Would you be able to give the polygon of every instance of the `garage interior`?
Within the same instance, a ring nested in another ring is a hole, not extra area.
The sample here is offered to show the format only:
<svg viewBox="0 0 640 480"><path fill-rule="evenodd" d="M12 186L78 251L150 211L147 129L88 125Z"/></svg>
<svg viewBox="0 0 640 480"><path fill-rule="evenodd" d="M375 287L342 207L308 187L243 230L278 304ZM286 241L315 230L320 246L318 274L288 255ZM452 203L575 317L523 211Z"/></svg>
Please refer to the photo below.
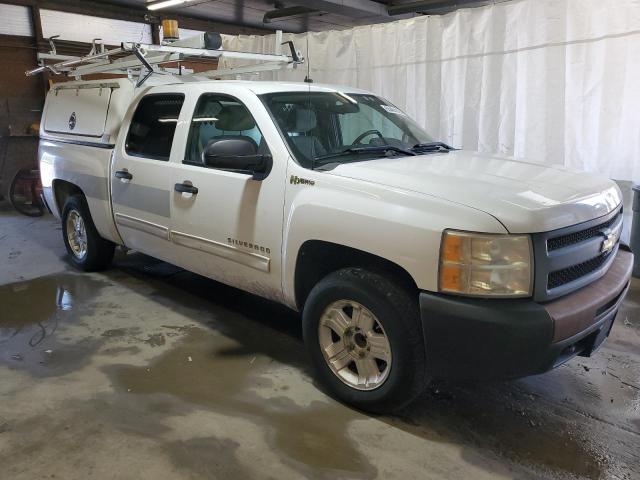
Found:
<svg viewBox="0 0 640 480"><path fill-rule="evenodd" d="M299 312L131 250L118 249L111 268L94 274L77 271L68 261L59 220L45 210L38 218L20 214L10 203L11 185L19 171L38 169L39 126L46 95L52 84L71 79L50 73L25 77L25 72L38 66L37 54L87 55L96 39L108 49L125 42L161 44L163 20L177 20L181 39L204 32L222 33L224 49L269 54L281 29L284 41L292 40L306 60L299 68L238 76L248 80L308 81L357 87L386 97L437 138L458 148L595 173L616 181L624 196L623 244L640 235L640 199L634 202L632 185L640 180L640 2L636 0L471 1L467 0L181 0L164 5L164 0L0 0L0 175L0 477L16 479L53 478L183 479L202 478L541 478L640 479L640 280L633 278L606 343L590 357L579 356L545 374L507 381L453 381L437 378L415 402L393 414L373 415L335 401L313 378L303 341ZM208 60L180 65L196 72L239 65L233 60ZM634 213L639 226L632 232Z"/></svg>

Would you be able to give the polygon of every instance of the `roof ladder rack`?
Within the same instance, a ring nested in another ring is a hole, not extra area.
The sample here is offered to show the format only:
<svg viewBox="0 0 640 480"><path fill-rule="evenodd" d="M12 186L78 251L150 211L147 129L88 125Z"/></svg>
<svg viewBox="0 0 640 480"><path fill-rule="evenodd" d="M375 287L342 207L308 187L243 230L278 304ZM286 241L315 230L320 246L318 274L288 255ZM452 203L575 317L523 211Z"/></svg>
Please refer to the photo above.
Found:
<svg viewBox="0 0 640 480"><path fill-rule="evenodd" d="M282 43L282 31L277 31L276 36L276 46L274 54L268 54L225 50L221 48L222 43L221 36L216 33L204 33L186 39L160 45L144 44L132 42L122 42L119 48L107 50L101 39L94 39L89 53L85 56L73 57L58 54L55 42L56 36L49 39L51 52L38 54L39 67L25 72L28 77L49 71L55 75L65 75L79 79L86 75L97 74L126 74L131 78L138 75L137 86L141 86L153 75L172 75L178 80L184 77L193 76L216 78L296 67L305 61L300 51L296 50L292 41ZM223 58L259 62L251 65L236 67L223 70L214 69L198 73L189 72L185 75L181 67L176 73L175 69L163 67L163 65L197 59L215 59L219 60ZM288 54L281 53L281 45L286 45L290 48Z"/></svg>

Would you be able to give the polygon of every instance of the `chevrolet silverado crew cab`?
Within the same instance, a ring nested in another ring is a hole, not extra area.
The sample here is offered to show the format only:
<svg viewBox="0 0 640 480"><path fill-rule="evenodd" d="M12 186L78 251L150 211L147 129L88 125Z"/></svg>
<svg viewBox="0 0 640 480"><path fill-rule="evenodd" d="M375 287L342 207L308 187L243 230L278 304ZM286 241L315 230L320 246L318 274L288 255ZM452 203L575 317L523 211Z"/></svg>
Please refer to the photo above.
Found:
<svg viewBox="0 0 640 480"><path fill-rule="evenodd" d="M633 255L619 240L623 221L621 192L612 181L585 173L455 149L434 139L401 110L376 94L351 88L299 83L175 80L139 88L128 79L55 83L47 97L42 123L39 155L45 199L52 212L62 220L63 236L72 264L85 271L107 268L117 246L124 246L301 311L304 339L319 382L338 399L370 411L388 411L414 400L432 378L480 379L521 377L546 372L577 355L590 356L607 337L629 284Z"/></svg>

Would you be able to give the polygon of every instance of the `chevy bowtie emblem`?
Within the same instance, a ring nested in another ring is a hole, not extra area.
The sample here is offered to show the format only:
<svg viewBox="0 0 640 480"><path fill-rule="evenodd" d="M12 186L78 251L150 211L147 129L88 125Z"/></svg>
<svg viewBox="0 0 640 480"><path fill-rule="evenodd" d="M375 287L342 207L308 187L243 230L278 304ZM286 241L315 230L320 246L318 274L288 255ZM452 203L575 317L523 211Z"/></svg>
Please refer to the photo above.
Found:
<svg viewBox="0 0 640 480"><path fill-rule="evenodd" d="M617 236L616 232L603 232L604 236L605 234L605 239L602 244L601 249L601 253L608 253L613 250L617 240Z"/></svg>

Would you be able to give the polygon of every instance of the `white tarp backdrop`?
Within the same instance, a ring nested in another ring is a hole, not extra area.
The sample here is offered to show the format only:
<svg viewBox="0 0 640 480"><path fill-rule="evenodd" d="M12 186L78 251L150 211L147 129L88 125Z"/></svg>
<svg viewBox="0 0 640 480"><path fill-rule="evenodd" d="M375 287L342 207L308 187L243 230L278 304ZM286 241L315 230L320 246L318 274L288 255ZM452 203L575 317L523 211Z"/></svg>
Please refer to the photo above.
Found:
<svg viewBox="0 0 640 480"><path fill-rule="evenodd" d="M539 162L598 172L615 179L640 181L640 0L514 0L485 7L459 10L444 16L428 16L341 31L285 35L284 40L292 39L309 60L311 78L316 82L346 85L370 90L387 98L417 120L435 137L456 147L504 154ZM223 36L225 49L273 52L275 37L271 36ZM302 80L307 72L305 67L299 70L259 74L262 79Z"/></svg>

